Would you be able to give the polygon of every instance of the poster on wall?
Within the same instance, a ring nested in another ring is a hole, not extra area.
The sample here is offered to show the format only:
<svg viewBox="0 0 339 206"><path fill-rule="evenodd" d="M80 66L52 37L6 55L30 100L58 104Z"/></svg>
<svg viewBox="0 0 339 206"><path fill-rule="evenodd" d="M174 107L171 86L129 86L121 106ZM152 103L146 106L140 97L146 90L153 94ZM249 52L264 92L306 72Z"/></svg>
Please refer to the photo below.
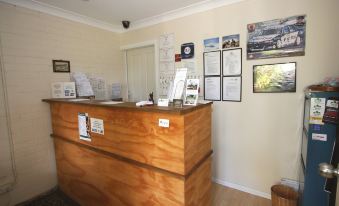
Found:
<svg viewBox="0 0 339 206"><path fill-rule="evenodd" d="M298 15L300 16L295 16L267 21L249 24L247 26L248 33L247 40L247 59L255 59L274 58L278 57L299 56L305 56L306 19L306 15Z"/></svg>
<svg viewBox="0 0 339 206"><path fill-rule="evenodd" d="M189 59L194 57L194 43L184 43L186 44L182 44L181 47L181 58L184 59Z"/></svg>
<svg viewBox="0 0 339 206"><path fill-rule="evenodd" d="M214 38L206 39L204 41L204 52L215 51L215 50L219 50L219 37Z"/></svg>
<svg viewBox="0 0 339 206"><path fill-rule="evenodd" d="M233 35L223 36L222 39L222 49L232 48L235 47L239 47L240 45L240 36L239 34L235 34Z"/></svg>

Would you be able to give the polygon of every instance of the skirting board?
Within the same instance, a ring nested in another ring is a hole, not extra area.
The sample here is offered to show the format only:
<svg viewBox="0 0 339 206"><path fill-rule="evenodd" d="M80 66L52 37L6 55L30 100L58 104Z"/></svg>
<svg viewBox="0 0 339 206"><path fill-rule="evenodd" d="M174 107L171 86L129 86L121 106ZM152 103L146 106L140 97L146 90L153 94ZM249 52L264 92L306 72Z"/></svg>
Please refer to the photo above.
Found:
<svg viewBox="0 0 339 206"><path fill-rule="evenodd" d="M218 179L213 177L212 179L215 183L228 187L238 190L254 195L262 197L267 199L271 199L271 194L266 193L255 190L244 186L232 183L222 180Z"/></svg>

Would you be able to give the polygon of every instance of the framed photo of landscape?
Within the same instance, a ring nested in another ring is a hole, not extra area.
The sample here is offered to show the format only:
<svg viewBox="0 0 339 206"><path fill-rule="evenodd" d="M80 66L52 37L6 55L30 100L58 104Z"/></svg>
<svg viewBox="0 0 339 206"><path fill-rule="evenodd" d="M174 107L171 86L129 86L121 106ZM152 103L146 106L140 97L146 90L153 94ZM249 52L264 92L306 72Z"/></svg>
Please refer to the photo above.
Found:
<svg viewBox="0 0 339 206"><path fill-rule="evenodd" d="M275 64L257 65L253 65L253 93L277 93L296 92L296 62L291 62L289 63L279 63Z"/></svg>
<svg viewBox="0 0 339 206"><path fill-rule="evenodd" d="M301 56L305 56L306 29L306 15L299 15L290 17L272 20L263 22L253 23L247 25L247 29L248 33L247 38L247 59L255 59L274 58L278 57Z"/></svg>
<svg viewBox="0 0 339 206"><path fill-rule="evenodd" d="M53 72L59 72L66 73L70 73L70 61L60 60L52 60L53 66Z"/></svg>

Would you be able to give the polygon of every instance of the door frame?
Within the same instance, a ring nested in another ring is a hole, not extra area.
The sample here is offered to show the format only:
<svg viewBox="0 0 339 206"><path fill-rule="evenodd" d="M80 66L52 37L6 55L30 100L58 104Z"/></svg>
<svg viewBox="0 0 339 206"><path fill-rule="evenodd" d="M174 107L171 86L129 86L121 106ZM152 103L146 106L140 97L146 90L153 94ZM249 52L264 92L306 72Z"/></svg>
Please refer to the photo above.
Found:
<svg viewBox="0 0 339 206"><path fill-rule="evenodd" d="M17 173L15 161L14 150L14 146L12 130L11 121L10 111L8 100L8 91L6 79L6 74L4 65L3 52L2 39L0 34L0 70L1 76L0 83L2 87L3 91L4 104L6 116L6 120L9 142L10 157L11 165L11 171L13 176L13 180L10 182L6 184L2 185L0 185L0 195L8 192L12 190L17 183Z"/></svg>
<svg viewBox="0 0 339 206"><path fill-rule="evenodd" d="M155 86L156 86L155 90L155 94L157 95L153 96L157 99L159 98L159 90L158 92L159 84L159 50L158 41L156 40L151 40L147 41L131 44L121 46L120 49L123 53L123 67L125 74L126 90L124 95L127 100L128 98L128 75L127 68L128 70L127 61L127 51L133 49L141 48L144 47L153 46L154 48L154 56L155 76Z"/></svg>

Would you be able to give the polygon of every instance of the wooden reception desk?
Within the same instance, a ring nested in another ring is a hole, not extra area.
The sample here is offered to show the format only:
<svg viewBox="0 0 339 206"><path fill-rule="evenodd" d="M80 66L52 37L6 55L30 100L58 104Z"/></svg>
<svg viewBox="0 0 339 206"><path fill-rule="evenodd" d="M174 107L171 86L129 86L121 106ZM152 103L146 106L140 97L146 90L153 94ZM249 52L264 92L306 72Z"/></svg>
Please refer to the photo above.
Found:
<svg viewBox="0 0 339 206"><path fill-rule="evenodd" d="M42 101L50 103L54 142L59 188L81 205L88 206L98 205L103 206L138 205L162 205L166 206L177 205L207 206L211 204L211 103L194 106L185 106L181 108L149 106L136 108L135 103L103 104L98 101L74 101L55 99L46 99ZM102 119L104 123L104 135L90 132L91 142L79 139L78 120L78 113L87 113L90 118ZM159 127L159 119L169 119L169 127Z"/></svg>

